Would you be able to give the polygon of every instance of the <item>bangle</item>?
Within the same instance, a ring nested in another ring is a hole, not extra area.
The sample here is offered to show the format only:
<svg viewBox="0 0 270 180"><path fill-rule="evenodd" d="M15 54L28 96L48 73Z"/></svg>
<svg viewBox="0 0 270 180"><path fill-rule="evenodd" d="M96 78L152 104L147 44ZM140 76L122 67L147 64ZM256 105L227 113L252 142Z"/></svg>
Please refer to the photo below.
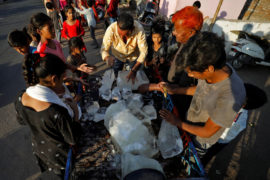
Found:
<svg viewBox="0 0 270 180"><path fill-rule="evenodd" d="M136 73L138 71L131 69L131 72Z"/></svg>

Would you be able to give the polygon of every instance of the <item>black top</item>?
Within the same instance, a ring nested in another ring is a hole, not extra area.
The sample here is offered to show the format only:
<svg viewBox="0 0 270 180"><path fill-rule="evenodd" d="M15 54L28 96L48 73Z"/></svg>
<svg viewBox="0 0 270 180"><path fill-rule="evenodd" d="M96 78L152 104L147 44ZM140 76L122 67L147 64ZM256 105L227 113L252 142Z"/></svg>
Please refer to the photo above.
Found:
<svg viewBox="0 0 270 180"><path fill-rule="evenodd" d="M25 106L21 103L21 99L23 92L17 98L15 102L15 110L16 108L18 122L23 125L28 125L31 130L32 138L33 154L37 156L42 162L46 164L49 170L64 170L67 158L67 154L70 146L75 144L75 132L76 126L78 129L78 123L73 121L69 114L67 110L59 105L53 104L48 108L42 111L37 112L33 109Z"/></svg>
<svg viewBox="0 0 270 180"><path fill-rule="evenodd" d="M148 48L147 61L149 62L153 60L151 59L158 58L158 64L159 62L160 64L159 60L162 58L164 58L166 61L167 50L166 46L167 48L167 46L165 42L161 42L161 46L160 47L156 52L153 47L152 37L151 40L149 36L147 43L148 44Z"/></svg>

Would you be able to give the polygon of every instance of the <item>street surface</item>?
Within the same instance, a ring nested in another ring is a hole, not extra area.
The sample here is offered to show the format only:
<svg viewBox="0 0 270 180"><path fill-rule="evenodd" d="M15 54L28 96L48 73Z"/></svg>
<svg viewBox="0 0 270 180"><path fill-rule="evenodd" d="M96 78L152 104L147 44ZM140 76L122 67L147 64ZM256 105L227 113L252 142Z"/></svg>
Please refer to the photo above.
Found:
<svg viewBox="0 0 270 180"><path fill-rule="evenodd" d="M31 15L37 12L45 12L43 5L41 0L8 0L8 2L0 3L0 25L1 29L0 38L0 85L0 153L0 179L7 180L12 180L33 179L39 175L39 169L35 162L35 159L32 153L30 141L30 132L28 128L21 126L16 122L13 102L18 92L25 88L25 84L22 75L21 64L23 57L9 46L6 39L9 32L15 29L21 29L28 24ZM206 168L208 170L210 179L270 179L270 143L269 139L270 133L270 122L269 118L270 114L270 105L268 102L264 107L250 112L247 129L243 133L220 152L211 162ZM266 91L269 101L270 99L270 69L265 67L246 67L238 71L243 80L254 84L260 87ZM91 38L88 30L84 40L88 50L86 56L89 63L97 65L100 71L106 68L99 54L99 49L93 49L90 45ZM101 44L102 38L104 32L102 24L98 24L96 34L99 44ZM68 53L66 46L67 42L64 42L64 50L66 57Z"/></svg>

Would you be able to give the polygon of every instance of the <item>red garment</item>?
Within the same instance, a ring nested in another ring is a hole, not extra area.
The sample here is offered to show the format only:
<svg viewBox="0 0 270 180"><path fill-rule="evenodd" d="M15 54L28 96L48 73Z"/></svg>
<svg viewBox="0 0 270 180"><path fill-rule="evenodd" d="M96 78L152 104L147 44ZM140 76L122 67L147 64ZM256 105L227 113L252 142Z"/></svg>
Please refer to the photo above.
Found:
<svg viewBox="0 0 270 180"><path fill-rule="evenodd" d="M96 8L100 8L101 10L105 11L105 9L106 1L104 0L96 0L95 3Z"/></svg>
<svg viewBox="0 0 270 180"><path fill-rule="evenodd" d="M98 23L99 20L98 15L96 9L94 5L92 7L94 13L95 19Z"/></svg>
<svg viewBox="0 0 270 180"><path fill-rule="evenodd" d="M86 33L85 32L79 20L76 20L75 24L71 25L70 25L65 21L63 24L63 28L61 32L61 36L65 38L66 40L69 37L70 38L78 36L82 36Z"/></svg>
<svg viewBox="0 0 270 180"><path fill-rule="evenodd" d="M107 13L110 17L115 18L119 15L117 13L118 9L119 0L111 0L107 9Z"/></svg>
<svg viewBox="0 0 270 180"><path fill-rule="evenodd" d="M66 40L69 36L69 38L80 36L82 36L86 33L85 32L79 20L76 20L75 24L71 25L70 25L65 21L63 24L63 28L61 32L61 36L65 38ZM83 50L86 52L87 51L85 45L84 46Z"/></svg>

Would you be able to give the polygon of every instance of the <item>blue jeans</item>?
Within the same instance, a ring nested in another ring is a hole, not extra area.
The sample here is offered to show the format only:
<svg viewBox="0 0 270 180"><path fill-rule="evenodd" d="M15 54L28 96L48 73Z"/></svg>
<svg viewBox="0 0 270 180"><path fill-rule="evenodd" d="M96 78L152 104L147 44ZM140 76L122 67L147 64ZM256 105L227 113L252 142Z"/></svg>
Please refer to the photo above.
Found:
<svg viewBox="0 0 270 180"><path fill-rule="evenodd" d="M128 61L128 60L125 62L123 62L115 58L114 64L113 67L116 78L118 76L118 72L122 70L123 70L124 65L128 65L130 68L131 70L133 67L137 62L136 60L134 61Z"/></svg>

